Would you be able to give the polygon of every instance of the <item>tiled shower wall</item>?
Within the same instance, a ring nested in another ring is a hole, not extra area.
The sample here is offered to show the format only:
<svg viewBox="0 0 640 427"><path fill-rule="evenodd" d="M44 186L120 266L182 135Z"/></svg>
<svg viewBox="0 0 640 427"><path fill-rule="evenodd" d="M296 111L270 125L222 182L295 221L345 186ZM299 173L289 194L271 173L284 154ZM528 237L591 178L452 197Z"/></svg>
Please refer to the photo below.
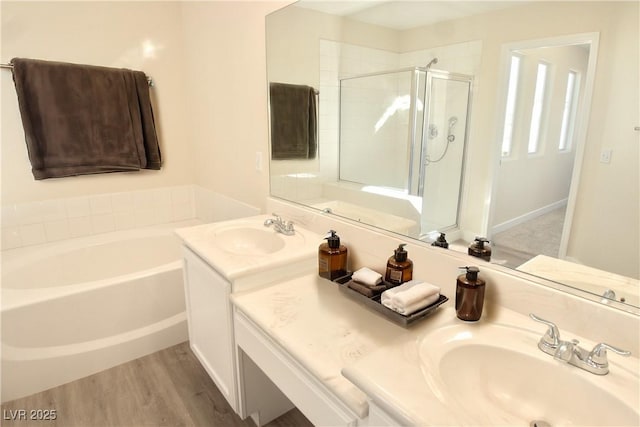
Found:
<svg viewBox="0 0 640 427"><path fill-rule="evenodd" d="M290 173L281 175L271 174L271 192L283 198L312 204L316 202L324 201L327 197L323 188L325 182L337 182L339 174L339 104L340 100L339 78L373 72L391 70L413 66L425 66L436 56L439 62L433 68L464 74L477 75L479 68L482 49L482 41L473 41L423 50L399 53L326 40L319 40L320 62L319 103L319 171L313 162L290 164ZM380 101L364 99L363 104ZM358 126L357 121L351 121L350 127Z"/></svg>
<svg viewBox="0 0 640 427"><path fill-rule="evenodd" d="M203 222L210 222L260 214L259 209L198 186L185 185L127 192L110 193L81 197L65 198L2 206L1 250L105 233L193 219L197 219Z"/></svg>
<svg viewBox="0 0 640 427"><path fill-rule="evenodd" d="M307 180L312 186L327 181L336 181L338 177L339 153L339 125L338 114L340 97L339 92L339 79L343 77L416 66L425 66L436 56L439 60L432 68L476 76L479 70L482 48L482 41L473 41L430 49L401 53L397 53L325 40L320 40L320 89L319 102L320 172L321 178L317 180ZM298 188L300 194L312 194L317 198L318 191L310 188L306 191ZM357 122L350 125L357 126Z"/></svg>

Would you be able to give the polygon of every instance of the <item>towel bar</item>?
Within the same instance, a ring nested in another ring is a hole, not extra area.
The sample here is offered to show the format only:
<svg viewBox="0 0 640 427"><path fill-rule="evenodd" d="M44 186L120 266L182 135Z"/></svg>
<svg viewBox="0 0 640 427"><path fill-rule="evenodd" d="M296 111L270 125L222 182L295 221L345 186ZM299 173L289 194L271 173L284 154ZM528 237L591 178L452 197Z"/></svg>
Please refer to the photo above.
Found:
<svg viewBox="0 0 640 427"><path fill-rule="evenodd" d="M0 68L11 69L13 69L13 65L9 63L0 63ZM152 78L148 76L147 77L148 84L150 87L154 87L154 83Z"/></svg>

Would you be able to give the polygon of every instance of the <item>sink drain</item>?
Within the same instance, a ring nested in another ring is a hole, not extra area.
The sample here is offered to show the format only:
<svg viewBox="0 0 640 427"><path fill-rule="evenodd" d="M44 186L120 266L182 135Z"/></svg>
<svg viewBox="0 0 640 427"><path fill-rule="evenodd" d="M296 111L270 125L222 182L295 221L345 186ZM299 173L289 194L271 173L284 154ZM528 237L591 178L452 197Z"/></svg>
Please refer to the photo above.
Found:
<svg viewBox="0 0 640 427"><path fill-rule="evenodd" d="M532 427L552 427L551 424L546 421L542 420L534 420L530 422L529 426Z"/></svg>

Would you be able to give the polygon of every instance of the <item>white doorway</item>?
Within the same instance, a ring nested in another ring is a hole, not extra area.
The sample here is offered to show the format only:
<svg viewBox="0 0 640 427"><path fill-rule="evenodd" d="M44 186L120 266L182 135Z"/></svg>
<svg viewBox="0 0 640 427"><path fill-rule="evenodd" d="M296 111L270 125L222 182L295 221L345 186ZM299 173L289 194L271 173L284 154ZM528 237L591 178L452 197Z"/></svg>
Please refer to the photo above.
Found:
<svg viewBox="0 0 640 427"><path fill-rule="evenodd" d="M488 234L493 243L493 258L513 268L539 254L565 258L574 209L591 100L598 40L598 33L576 35L514 43L503 46L502 65L502 80L498 99L499 117L494 175L492 188L491 209L487 226Z"/></svg>

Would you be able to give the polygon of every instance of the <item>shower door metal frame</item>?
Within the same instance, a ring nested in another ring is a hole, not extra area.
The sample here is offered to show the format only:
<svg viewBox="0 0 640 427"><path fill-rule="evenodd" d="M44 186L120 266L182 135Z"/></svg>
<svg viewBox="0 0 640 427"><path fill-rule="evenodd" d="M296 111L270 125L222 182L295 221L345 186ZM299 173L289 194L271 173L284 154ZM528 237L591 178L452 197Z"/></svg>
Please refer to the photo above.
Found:
<svg viewBox="0 0 640 427"><path fill-rule="evenodd" d="M429 119L431 115L431 103L432 85L434 77L446 80L456 81L468 83L468 89L466 115L463 144L463 155L460 170L461 176L459 188L455 223L445 228L449 229L459 226L460 207L465 180L466 175L465 171L467 162L468 150L467 150L469 134L472 103L473 97L473 86L474 76L430 68L426 70L425 96L425 100L421 146L419 183L418 188L418 196L424 197L424 188L426 172L426 156L427 154Z"/></svg>
<svg viewBox="0 0 640 427"><path fill-rule="evenodd" d="M418 161L418 171L417 186L414 182L414 176L416 172L414 169L414 161L417 139L417 128L418 110L417 106L419 98L419 92L420 87L421 73L425 73L425 92L422 94L425 101L423 105L423 121L424 119L424 110L426 107L426 91L427 87L426 78L426 68L414 67L411 85L411 91L413 102L410 103L410 122L408 140L408 165L407 188L408 194L413 195L419 195L421 166L422 146L420 148L420 158Z"/></svg>

